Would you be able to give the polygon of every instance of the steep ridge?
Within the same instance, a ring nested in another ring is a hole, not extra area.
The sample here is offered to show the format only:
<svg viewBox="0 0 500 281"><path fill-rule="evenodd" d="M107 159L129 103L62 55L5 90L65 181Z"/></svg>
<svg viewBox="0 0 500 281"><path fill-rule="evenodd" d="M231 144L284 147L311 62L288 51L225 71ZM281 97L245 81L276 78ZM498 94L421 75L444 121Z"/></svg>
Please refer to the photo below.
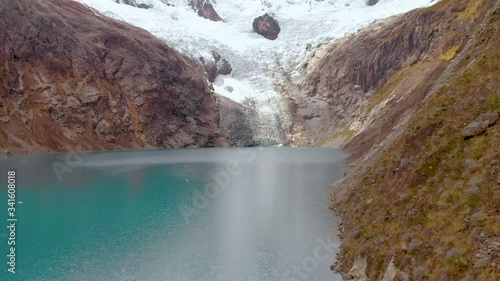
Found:
<svg viewBox="0 0 500 281"><path fill-rule="evenodd" d="M500 280L500 149L500 126L498 120L500 112L500 41L499 0L442 0L435 5L375 24L359 34L335 43L322 51L324 55L309 62L307 78L289 90L304 94L295 98L295 118L301 125L296 131L313 137L298 140L319 145L338 145L352 153L349 162L356 167L334 186L333 207L340 216L343 246L336 269L343 273L346 280Z"/></svg>
<svg viewBox="0 0 500 281"><path fill-rule="evenodd" d="M337 41L316 52L316 57L305 65L304 78L296 82L300 88L294 96L294 103L298 105L294 115L296 124L302 125L303 135L314 136L311 140L302 140L303 143L332 144L339 146L367 127L374 127L370 124L384 105L382 101L395 90L410 92L414 90L414 81L409 81L404 89L382 88L390 78L397 79L407 67L419 67L426 70L422 75L431 76L434 70L439 72L442 67L446 65L448 61L439 58L447 51L457 47L467 35L472 23L471 21L453 22L454 12L446 9L441 10L441 2L431 10L417 10L398 17L393 17L376 23L359 33ZM425 80L429 77L414 77L414 80Z"/></svg>
<svg viewBox="0 0 500 281"><path fill-rule="evenodd" d="M189 58L172 49L146 31L100 15L77 2L59 0L49 1L16 0L4 2L0 8L0 37L3 44L0 50L0 147L7 148L13 153L100 150L165 147L183 147L223 145L226 141L220 137L219 124L219 114L214 96L207 84L199 65Z"/></svg>

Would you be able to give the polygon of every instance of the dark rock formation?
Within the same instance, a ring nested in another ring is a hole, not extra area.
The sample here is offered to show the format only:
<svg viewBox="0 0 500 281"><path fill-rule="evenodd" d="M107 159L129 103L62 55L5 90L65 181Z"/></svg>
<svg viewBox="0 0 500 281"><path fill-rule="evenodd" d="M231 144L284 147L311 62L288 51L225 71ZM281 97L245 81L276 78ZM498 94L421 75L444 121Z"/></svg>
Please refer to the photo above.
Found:
<svg viewBox="0 0 500 281"><path fill-rule="evenodd" d="M225 59L222 59L217 62L217 74L220 75L227 75L231 74L232 70L232 67L229 62Z"/></svg>
<svg viewBox="0 0 500 281"><path fill-rule="evenodd" d="M257 33L268 39L273 40L277 39L279 34L281 30L279 24L273 17L266 13L266 14L255 19L253 23L253 30Z"/></svg>
<svg viewBox="0 0 500 281"><path fill-rule="evenodd" d="M211 146L223 144L219 135L219 114L213 94L209 89L199 65L193 60L175 51L145 31L103 16L96 17L93 11L75 1L53 0L14 0L5 2L0 9L0 36L3 46L0 50L0 147L10 149L13 153L28 152L129 149L163 147L178 147Z"/></svg>
<svg viewBox="0 0 500 281"><path fill-rule="evenodd" d="M140 3L142 4L138 4L137 7L140 8L145 9L149 9L153 7L154 6L146 4L144 3Z"/></svg>
<svg viewBox="0 0 500 281"><path fill-rule="evenodd" d="M200 57L199 59L202 65L205 75L210 82L214 82L217 76L217 66L215 62L211 60L208 60L203 57Z"/></svg>
<svg viewBox="0 0 500 281"><path fill-rule="evenodd" d="M368 6L372 6L376 5L379 1L380 0L366 0L366 5Z"/></svg>
<svg viewBox="0 0 500 281"><path fill-rule="evenodd" d="M120 4L122 3L131 6L144 9L148 9L153 7L153 6L148 4L142 3L138 3L137 1L133 0L115 0L116 3Z"/></svg>
<svg viewBox="0 0 500 281"><path fill-rule="evenodd" d="M232 70L232 66L230 64L226 59L221 57L221 55L214 51L212 51L212 54L213 62L216 68L216 74L219 75L227 75L231 74Z"/></svg>
<svg viewBox="0 0 500 281"><path fill-rule="evenodd" d="M190 0L190 5L193 9L194 11L198 13L199 16L212 21L222 21L221 17L218 14L215 10L215 9L211 0Z"/></svg>
<svg viewBox="0 0 500 281"><path fill-rule="evenodd" d="M227 60L223 58L216 52L212 50L212 58L206 59L202 57L199 58L204 70L207 77L210 82L214 82L218 75L227 75L232 72L232 68L230 64Z"/></svg>
<svg viewBox="0 0 500 281"><path fill-rule="evenodd" d="M169 3L170 0L161 0L162 3L170 7L175 7L176 5L172 3Z"/></svg>
<svg viewBox="0 0 500 281"><path fill-rule="evenodd" d="M223 135L227 136L229 145L234 146L241 147L256 146L257 144L254 138L254 133L252 128L251 120L257 118L258 113L252 108L246 105L235 102L223 96L217 96L218 105L220 110L220 117L221 123L220 125Z"/></svg>

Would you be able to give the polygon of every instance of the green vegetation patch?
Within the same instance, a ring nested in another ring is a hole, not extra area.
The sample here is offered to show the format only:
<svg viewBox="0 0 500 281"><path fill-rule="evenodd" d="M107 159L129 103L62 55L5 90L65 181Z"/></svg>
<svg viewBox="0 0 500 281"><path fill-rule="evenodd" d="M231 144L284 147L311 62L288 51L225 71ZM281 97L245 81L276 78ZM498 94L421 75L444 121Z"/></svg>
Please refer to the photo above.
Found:
<svg viewBox="0 0 500 281"><path fill-rule="evenodd" d="M353 130L346 128L343 129L338 131L337 131L334 133L329 137L328 137L319 143L319 146L322 146L327 144L333 141L341 139L343 143L345 143L349 141L355 136L357 132Z"/></svg>
<svg viewBox="0 0 500 281"><path fill-rule="evenodd" d="M484 246L477 236L482 232L488 237L500 237L500 225L496 218L500 217L500 191L498 184L500 169L500 151L498 147L500 140L500 121L485 133L465 140L460 131L482 113L500 112L500 52L492 47L488 49L475 49L466 53L472 56L470 60L459 61L455 69L455 75L450 77L439 90L431 94L415 115L406 133L400 138L358 179L357 188L348 200L345 206L354 206L349 210L341 211L356 230L356 235L344 237L344 243L349 246L342 249L342 254L352 260L364 253L372 264L368 267L369 279L378 280L393 255L397 268L408 274L411 280L460 280L470 275L471 280L500 280L499 267L493 268L491 261L483 266L475 266L476 255ZM371 108L388 97L409 73L409 69L403 69L391 77L383 88L372 99ZM478 43L492 37L490 44L498 44L498 34L482 33L477 38ZM456 45L439 59L452 60L460 46ZM473 1L464 13L470 14L481 1Z"/></svg>
<svg viewBox="0 0 500 281"><path fill-rule="evenodd" d="M478 10L481 5L483 1L484 0L469 0L469 3L465 11L458 13L458 17L463 20L469 20L475 18L477 18L479 14Z"/></svg>
<svg viewBox="0 0 500 281"><path fill-rule="evenodd" d="M450 49L444 54L439 58L439 59L448 61L455 57L455 56L458 51L460 47L460 45L456 45Z"/></svg>

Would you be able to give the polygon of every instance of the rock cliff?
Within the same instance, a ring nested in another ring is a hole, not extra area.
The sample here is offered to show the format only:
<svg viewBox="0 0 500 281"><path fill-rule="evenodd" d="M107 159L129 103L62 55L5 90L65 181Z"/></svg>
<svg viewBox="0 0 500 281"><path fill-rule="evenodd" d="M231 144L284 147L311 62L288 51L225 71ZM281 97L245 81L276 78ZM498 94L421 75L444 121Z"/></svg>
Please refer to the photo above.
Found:
<svg viewBox="0 0 500 281"><path fill-rule="evenodd" d="M432 6L376 23L364 31L317 51L316 56L305 66L306 78L287 90L294 93L296 132L302 136L298 141L320 145L337 145L352 153L349 161L354 167L343 180L335 184L332 206L340 216L343 246L337 269L344 274L345 280L498 280L500 276L500 205L500 151L497 145L500 141L499 121L500 103L499 0L443 0Z"/></svg>
<svg viewBox="0 0 500 281"><path fill-rule="evenodd" d="M308 141L325 144L332 142L337 145L343 144L334 141L347 135L351 137L371 125L375 116L379 114L380 102L396 90L412 92L416 81L425 80L432 76L434 71L440 72L449 61L439 58L446 52L461 45L473 23L469 21L452 21L456 13L448 9L439 10L441 3L433 10L417 10L398 17L393 17L376 23L359 33L340 40L314 52L312 60L304 66L304 77L300 84L300 95L295 97L298 107L296 124L302 124L306 133L314 138ZM425 69L416 77L412 77L401 90L390 87L399 76L404 77L411 67ZM403 108L388 111L401 112ZM422 99L413 95L410 98ZM410 105L415 101L408 101Z"/></svg>
<svg viewBox="0 0 500 281"><path fill-rule="evenodd" d="M220 137L219 124L219 114L214 95L210 90L199 64L169 47L146 31L103 16L85 6L73 1L53 0L14 0L4 2L0 8L0 36L2 43L0 54L0 147L7 148L13 153L152 148L171 147L190 147L223 145L226 141Z"/></svg>

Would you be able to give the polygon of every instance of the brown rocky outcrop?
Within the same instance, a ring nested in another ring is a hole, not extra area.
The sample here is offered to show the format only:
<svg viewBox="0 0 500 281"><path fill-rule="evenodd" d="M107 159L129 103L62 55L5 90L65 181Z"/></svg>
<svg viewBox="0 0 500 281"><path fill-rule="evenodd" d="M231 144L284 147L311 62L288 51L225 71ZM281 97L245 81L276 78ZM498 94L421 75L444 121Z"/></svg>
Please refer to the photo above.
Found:
<svg viewBox="0 0 500 281"><path fill-rule="evenodd" d="M411 11L403 16L390 18L372 25L358 34L339 40L328 46L315 52L314 57L305 69L306 77L300 84L298 92L303 94L294 95L295 102L298 106L295 123L302 126L313 142L326 144L336 138L335 133L344 130L352 134L371 127L372 131L365 141L374 144L384 138L394 124L384 129L371 125L376 116L387 116L386 124L396 119L424 97L422 89L433 85L418 82L435 77L450 61L443 54L453 55L459 48L467 36L472 21L453 21L456 16L456 10L441 8L446 0L441 3L429 9ZM420 94L406 95L396 107L390 101L388 108L379 102L391 96L392 92L400 91L407 93L417 92ZM463 12L467 3L463 2L458 9ZM314 114L315 118L308 120L302 117ZM408 77L408 72L418 69L413 76ZM403 79L406 83L393 83ZM364 153L359 151L358 156ZM393 85L398 85L397 90Z"/></svg>
<svg viewBox="0 0 500 281"><path fill-rule="evenodd" d="M489 246L500 237L499 229L489 226L498 225L500 194L498 186L500 170L500 152L496 146L500 141L498 118L500 111L499 35L500 31L499 0L443 0L430 7L418 10L372 25L368 29L317 52L317 56L305 67L310 75L295 91L295 101L295 118L302 122L302 134L311 136L310 142L317 145L332 145L334 140L349 134L347 143L337 144L352 154L348 160L354 167L343 180L334 184L333 207L339 216L343 247L336 268L346 280L447 280L499 280L498 255L486 254ZM366 261L366 266L360 267L360 261Z"/></svg>
<svg viewBox="0 0 500 281"><path fill-rule="evenodd" d="M254 19L253 24L253 30L257 33L268 39L273 40L277 39L281 29L278 22L270 15L266 13L264 15Z"/></svg>
<svg viewBox="0 0 500 281"><path fill-rule="evenodd" d="M199 16L212 21L222 21L222 19L218 14L215 9L211 0L190 0L190 5L193 9Z"/></svg>
<svg viewBox="0 0 500 281"><path fill-rule="evenodd" d="M10 149L12 153L150 148L163 147L181 147L212 146L223 143L219 129L219 115L214 96L206 83L201 70L196 62L172 49L142 29L99 15L85 6L73 1L53 0L14 0L5 2L0 8L0 36L3 46L0 50L0 147Z"/></svg>

